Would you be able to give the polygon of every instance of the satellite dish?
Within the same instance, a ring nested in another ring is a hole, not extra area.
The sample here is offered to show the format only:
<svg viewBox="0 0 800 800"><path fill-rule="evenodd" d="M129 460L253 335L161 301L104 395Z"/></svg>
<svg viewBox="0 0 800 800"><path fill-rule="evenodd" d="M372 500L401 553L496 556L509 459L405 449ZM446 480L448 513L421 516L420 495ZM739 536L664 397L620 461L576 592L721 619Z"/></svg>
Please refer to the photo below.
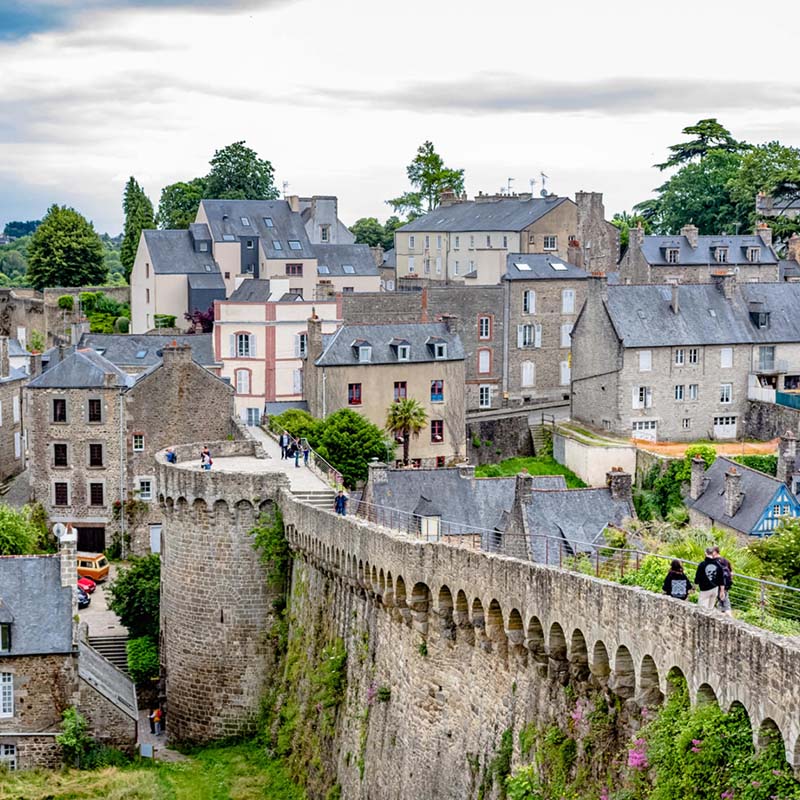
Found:
<svg viewBox="0 0 800 800"><path fill-rule="evenodd" d="M67 530L66 526L62 523L55 523L52 529L53 534L59 539L63 537Z"/></svg>
<svg viewBox="0 0 800 800"><path fill-rule="evenodd" d="M548 196L549 194L549 192L544 188L543 187L540 191L540 194L543 198Z"/></svg>

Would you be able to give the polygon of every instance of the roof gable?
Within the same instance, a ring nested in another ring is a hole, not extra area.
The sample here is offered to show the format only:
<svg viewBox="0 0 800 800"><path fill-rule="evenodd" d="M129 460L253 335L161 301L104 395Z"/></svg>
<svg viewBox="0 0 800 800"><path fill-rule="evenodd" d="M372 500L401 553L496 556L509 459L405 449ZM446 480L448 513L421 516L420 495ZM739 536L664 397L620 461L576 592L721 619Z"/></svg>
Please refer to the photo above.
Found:
<svg viewBox="0 0 800 800"><path fill-rule="evenodd" d="M29 382L27 386L32 389L61 388L65 389L82 388L122 388L132 385L133 379L115 365L101 355L96 350L87 348L77 350ZM105 382L108 375L111 379L110 383Z"/></svg>

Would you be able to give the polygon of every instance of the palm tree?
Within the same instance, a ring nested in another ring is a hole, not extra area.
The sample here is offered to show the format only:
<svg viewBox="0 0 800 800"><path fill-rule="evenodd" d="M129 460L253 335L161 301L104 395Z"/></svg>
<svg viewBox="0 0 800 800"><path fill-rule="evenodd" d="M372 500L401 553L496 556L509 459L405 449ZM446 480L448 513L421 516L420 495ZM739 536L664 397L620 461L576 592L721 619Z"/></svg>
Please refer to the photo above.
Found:
<svg viewBox="0 0 800 800"><path fill-rule="evenodd" d="M405 467L409 465L409 448L411 435L417 436L427 423L427 413L418 401L411 399L399 399L390 406L387 413L386 430L392 434L402 436L403 450L403 461Z"/></svg>

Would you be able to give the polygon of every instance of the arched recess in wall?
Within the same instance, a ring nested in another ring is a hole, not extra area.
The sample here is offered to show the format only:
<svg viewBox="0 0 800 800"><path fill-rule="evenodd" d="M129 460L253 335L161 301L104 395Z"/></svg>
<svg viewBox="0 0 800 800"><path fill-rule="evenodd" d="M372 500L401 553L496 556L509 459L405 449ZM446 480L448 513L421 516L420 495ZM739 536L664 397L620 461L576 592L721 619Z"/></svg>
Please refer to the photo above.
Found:
<svg viewBox="0 0 800 800"><path fill-rule="evenodd" d="M383 569L381 568L378 575L378 584L382 597L385 591L386 584L385 575Z"/></svg>
<svg viewBox="0 0 800 800"><path fill-rule="evenodd" d="M609 676L611 670L609 657L607 649L603 641L599 640L595 642L592 654L592 658L590 667L592 674L598 677L605 677Z"/></svg>
<svg viewBox="0 0 800 800"><path fill-rule="evenodd" d="M719 706L718 698L713 688L708 683L703 683L698 688L696 696L696 705L715 705Z"/></svg>
<svg viewBox="0 0 800 800"><path fill-rule="evenodd" d="M566 639L562 628L559 623L555 622L551 625L548 641L548 654L550 658L560 660L566 660L567 654Z"/></svg>
<svg viewBox="0 0 800 800"><path fill-rule="evenodd" d="M412 590L409 606L414 611L427 614L430 607L431 596L429 588L424 582L417 582L414 586Z"/></svg>
<svg viewBox="0 0 800 800"><path fill-rule="evenodd" d="M571 674L578 680L582 681L587 679L590 673L588 651L586 640L584 635L580 629L576 628L572 633L569 650L569 658Z"/></svg>
<svg viewBox="0 0 800 800"><path fill-rule="evenodd" d="M637 701L641 707L650 707L660 705L663 700L663 696L660 685L660 678L657 667L653 658L649 655L645 655L642 660L639 673Z"/></svg>
<svg viewBox="0 0 800 800"><path fill-rule="evenodd" d="M483 605L480 599L476 597L473 601L472 606L471 618L472 626L477 629L485 629L485 618Z"/></svg>
<svg viewBox="0 0 800 800"><path fill-rule="evenodd" d="M526 645L534 660L539 663L546 663L547 658L545 638L542 623L536 616L532 616L528 622L526 633Z"/></svg>
<svg viewBox="0 0 800 800"><path fill-rule="evenodd" d="M455 602L453 620L459 630L459 638L469 645L474 645L475 639L475 633L470 618L470 612L468 600L466 594L463 590L458 590Z"/></svg>
<svg viewBox="0 0 800 800"><path fill-rule="evenodd" d="M760 724L757 737L757 746L759 750L770 748L780 749L781 756L785 761L786 755L783 737L779 727L773 719L769 718L765 718Z"/></svg>
<svg viewBox="0 0 800 800"><path fill-rule="evenodd" d="M384 606L388 608L394 607L394 584L391 571L387 571L385 581L385 585L383 599Z"/></svg>
<svg viewBox="0 0 800 800"><path fill-rule="evenodd" d="M249 501L243 499L235 503L235 513L236 523L239 529L248 531L254 527L256 514L254 507Z"/></svg>
<svg viewBox="0 0 800 800"><path fill-rule="evenodd" d="M506 644L506 639L502 608L496 599L491 599L486 620L487 624L486 629L487 636L490 641L499 644Z"/></svg>
<svg viewBox="0 0 800 800"><path fill-rule="evenodd" d="M191 507L192 519L195 524L202 525L206 519L208 511L208 506L205 500L198 498L193 501Z"/></svg>
<svg viewBox="0 0 800 800"><path fill-rule="evenodd" d="M667 698L671 697L676 692L682 692L688 697L688 683L682 670L678 666L674 666L667 672Z"/></svg>
<svg viewBox="0 0 800 800"><path fill-rule="evenodd" d="M400 608L407 608L407 600L405 583L402 576L397 576L395 580L395 605Z"/></svg>
<svg viewBox="0 0 800 800"><path fill-rule="evenodd" d="M445 639L454 640L456 627L453 618L453 612L454 606L452 594L448 586L444 585L439 589L436 605L436 612L439 630L441 634Z"/></svg>
<svg viewBox="0 0 800 800"><path fill-rule="evenodd" d="M379 593L380 591L380 585L379 581L377 568L372 564L371 573L371 588L374 592Z"/></svg>
<svg viewBox="0 0 800 800"><path fill-rule="evenodd" d="M609 688L619 696L625 699L634 697L636 689L636 681L634 661L628 648L624 645L620 645L617 649L614 661L614 669L609 684Z"/></svg>
<svg viewBox="0 0 800 800"><path fill-rule="evenodd" d="M509 614L506 630L506 635L511 646L518 647L523 646L525 641L525 632L522 617L518 609L512 608Z"/></svg>
<svg viewBox="0 0 800 800"><path fill-rule="evenodd" d="M734 718L733 722L740 722L745 726L749 733L748 739L751 745L753 750L755 749L753 745L753 731L750 716L745 706L740 701L733 701L729 709L728 713Z"/></svg>

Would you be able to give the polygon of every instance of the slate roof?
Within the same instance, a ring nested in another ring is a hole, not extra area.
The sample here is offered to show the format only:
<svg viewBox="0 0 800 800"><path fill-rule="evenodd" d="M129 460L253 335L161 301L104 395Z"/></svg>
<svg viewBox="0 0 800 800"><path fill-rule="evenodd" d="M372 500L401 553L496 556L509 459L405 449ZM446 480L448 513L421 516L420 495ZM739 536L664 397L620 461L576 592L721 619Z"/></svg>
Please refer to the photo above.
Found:
<svg viewBox="0 0 800 800"><path fill-rule="evenodd" d="M680 284L678 297L679 313L671 311L671 285L607 285L607 309L614 328L626 347L652 347L686 345L800 342L800 283L758 283L738 285L730 302L714 284ZM753 324L749 316L752 303L763 303L763 310L770 312L770 326L761 330Z"/></svg>
<svg viewBox="0 0 800 800"><path fill-rule="evenodd" d="M72 651L72 598L73 586L61 587L60 557L56 555L39 556L0 556L0 620L12 622L11 645L11 656L56 653L68 653ZM0 654L0 668L4 658Z"/></svg>
<svg viewBox="0 0 800 800"><path fill-rule="evenodd" d="M219 271L208 273L191 273L187 276L188 284L191 289L219 289L224 292L226 288L222 275Z"/></svg>
<svg viewBox="0 0 800 800"><path fill-rule="evenodd" d="M0 377L0 383L9 383L14 381L27 379L29 377L27 372L21 368L9 367L9 374L6 376Z"/></svg>
<svg viewBox="0 0 800 800"><path fill-rule="evenodd" d="M219 273L219 268L215 261L211 252L200 253L195 252L191 235L188 230L143 230L150 257L150 263L155 274L163 274Z"/></svg>
<svg viewBox="0 0 800 800"><path fill-rule="evenodd" d="M445 323L406 323L404 324L344 325L338 329L315 363L319 366L340 366L364 364L358 361L354 343L359 342L368 343L372 348L371 364L423 363L422 362L463 360L466 356L459 336L448 332ZM397 342L410 344L410 357L408 361L398 362L396 351L392 344ZM447 343L446 358L435 359L431 345L434 341Z"/></svg>
<svg viewBox="0 0 800 800"><path fill-rule="evenodd" d="M575 279L584 280L588 279L588 274L582 269L567 262L555 255L541 254L526 254L512 253L507 255L505 280L554 280ZM528 265L530 269L518 269L518 264Z"/></svg>
<svg viewBox="0 0 800 800"><path fill-rule="evenodd" d="M301 214L292 211L286 200L221 200L210 199L200 201L205 212L213 239L217 244L232 240L237 242L242 238L259 237L261 248L267 258L286 260L315 258L315 253L307 234ZM291 250L288 243L290 240L299 241L301 250ZM275 241L280 242L281 249L277 250L274 246ZM265 218L272 220L272 228L267 225ZM242 218L247 218L249 225L242 224Z"/></svg>
<svg viewBox="0 0 800 800"><path fill-rule="evenodd" d="M696 500L686 499L688 505L713 521L747 534L753 530L765 509L783 484L775 478L756 470L741 465L723 456L718 456L712 465L705 470L702 493ZM732 517L725 515L725 473L734 466L741 476L739 489L745 494L737 513Z"/></svg>
<svg viewBox="0 0 800 800"><path fill-rule="evenodd" d="M558 563L558 548L554 542L548 547L543 536L559 538L566 542L567 550L577 553L590 550L590 545L604 542L603 531L610 522L618 526L627 518L633 516L633 509L626 500L614 500L608 488L569 489L537 489L535 482L530 503L526 504L528 529L531 535L531 550L534 561Z"/></svg>
<svg viewBox="0 0 800 800"><path fill-rule="evenodd" d="M312 247L318 262L317 272L322 277L336 276L378 276L378 268L368 245L364 244L314 244ZM346 265L353 268L352 272L343 270ZM324 266L328 268L327 273L319 270Z"/></svg>
<svg viewBox="0 0 800 800"><path fill-rule="evenodd" d="M696 249L691 247L687 238L681 234L676 236L645 236L641 248L642 254L648 263L654 266L674 267L685 265L718 265L722 268L735 265L763 265L776 264L778 259L773 249L765 244L759 235L720 236L699 235ZM718 245L728 247L728 261L724 263L717 262L713 249ZM677 247L680 251L678 264L668 264L666 249ZM747 258L747 250L751 247L760 247L760 262L750 262Z"/></svg>
<svg viewBox="0 0 800 800"><path fill-rule="evenodd" d="M788 260L779 260L779 274L781 282L790 279L796 279L800 278L800 264L795 260L792 259Z"/></svg>
<svg viewBox="0 0 800 800"><path fill-rule="evenodd" d="M378 521L397 523L397 519L390 520L390 509L423 516L441 516L441 534L446 535L459 535L505 527L505 514L511 510L514 500L516 478L488 478L463 477L458 468L439 469L387 469L387 483L373 483L371 487L373 508L369 512L377 514Z"/></svg>
<svg viewBox="0 0 800 800"><path fill-rule="evenodd" d="M383 253L383 262L382 266L385 268L389 268L396 269L396 250L392 248Z"/></svg>
<svg viewBox="0 0 800 800"><path fill-rule="evenodd" d="M235 291L228 297L228 302L258 302L263 303L269 301L271 292L269 279L245 279Z"/></svg>
<svg viewBox="0 0 800 800"><path fill-rule="evenodd" d="M552 196L545 198L534 198L526 200L511 197L498 200L482 202L469 201L438 208L402 226L398 230L405 233L424 232L512 231L520 231L528 226L565 202L571 202L569 198Z"/></svg>
<svg viewBox="0 0 800 800"><path fill-rule="evenodd" d="M133 385L135 380L93 349L86 348L77 350L63 360L52 366L27 384L28 388L35 389L57 388L62 389L87 388L106 388L105 375L114 375L113 387L128 387Z"/></svg>
<svg viewBox="0 0 800 800"><path fill-rule="evenodd" d="M269 416L276 416L288 410L292 409L308 411L308 403L304 400L297 400L295 401L274 401L265 403L264 413Z"/></svg>
<svg viewBox="0 0 800 800"><path fill-rule="evenodd" d="M9 357L22 357L32 355L29 351L21 345L17 338L9 338L8 341Z"/></svg>
<svg viewBox="0 0 800 800"><path fill-rule="evenodd" d="M151 366L161 363L161 350L174 342L182 345L187 344L191 346L193 360L202 365L208 367L215 365L212 334L177 335L135 334L83 334L79 343L79 348L90 348L100 353L106 360L120 367L134 366L138 368Z"/></svg>
<svg viewBox="0 0 800 800"><path fill-rule="evenodd" d="M191 223L189 226L189 231L192 237L196 241L211 241L211 234L208 226L204 223Z"/></svg>

